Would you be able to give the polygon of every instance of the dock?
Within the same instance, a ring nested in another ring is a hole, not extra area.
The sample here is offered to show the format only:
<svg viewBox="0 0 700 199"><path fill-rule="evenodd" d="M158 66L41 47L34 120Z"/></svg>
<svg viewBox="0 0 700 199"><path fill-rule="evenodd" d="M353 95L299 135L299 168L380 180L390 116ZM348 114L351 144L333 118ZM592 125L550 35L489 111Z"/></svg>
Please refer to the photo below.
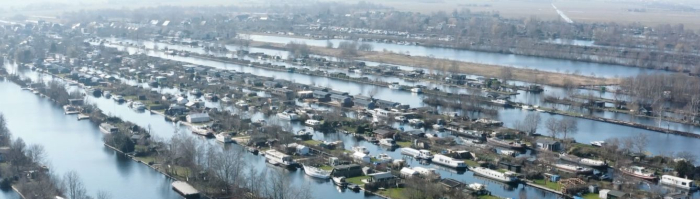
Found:
<svg viewBox="0 0 700 199"><path fill-rule="evenodd" d="M195 199L200 198L200 194L199 191L189 184L183 181L176 181L171 184L173 190L175 191L187 199Z"/></svg>

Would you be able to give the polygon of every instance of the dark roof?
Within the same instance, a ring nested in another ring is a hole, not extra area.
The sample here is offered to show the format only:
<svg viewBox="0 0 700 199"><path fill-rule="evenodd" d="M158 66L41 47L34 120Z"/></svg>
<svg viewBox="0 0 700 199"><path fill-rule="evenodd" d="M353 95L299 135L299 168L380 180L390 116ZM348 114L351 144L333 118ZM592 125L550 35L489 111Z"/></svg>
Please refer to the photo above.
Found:
<svg viewBox="0 0 700 199"><path fill-rule="evenodd" d="M373 177L375 179L381 179L392 178L396 177L389 172L382 172L380 173L376 173L370 174L367 176Z"/></svg>
<svg viewBox="0 0 700 199"><path fill-rule="evenodd" d="M374 130L374 133L382 135L393 133L394 132L389 130L383 129L376 129L378 130Z"/></svg>
<svg viewBox="0 0 700 199"><path fill-rule="evenodd" d="M361 166L357 164L349 164L347 165L339 165L332 167L335 169L341 170L350 169L361 169Z"/></svg>
<svg viewBox="0 0 700 199"><path fill-rule="evenodd" d="M626 193L620 191L614 190L610 190L608 193L608 195L610 195L618 197L622 197L626 195Z"/></svg>
<svg viewBox="0 0 700 199"><path fill-rule="evenodd" d="M453 179L449 178L445 178L441 180L440 179L440 183L444 185L452 188L460 186L464 185L463 184L463 183L458 181L458 180Z"/></svg>
<svg viewBox="0 0 700 199"><path fill-rule="evenodd" d="M548 139L546 139L540 138L536 140L537 143L550 144L550 145L553 144L558 143L558 142L554 140Z"/></svg>

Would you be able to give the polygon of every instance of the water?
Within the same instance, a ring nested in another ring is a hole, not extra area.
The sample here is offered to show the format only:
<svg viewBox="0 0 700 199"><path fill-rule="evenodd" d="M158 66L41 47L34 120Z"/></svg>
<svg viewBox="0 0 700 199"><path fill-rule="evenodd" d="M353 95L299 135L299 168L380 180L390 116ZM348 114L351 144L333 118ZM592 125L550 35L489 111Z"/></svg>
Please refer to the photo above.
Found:
<svg viewBox="0 0 700 199"><path fill-rule="evenodd" d="M581 75L607 77L625 77L634 76L641 73L657 73L663 71L638 68L619 65L605 64L557 59L520 55L485 52L445 48L438 48L419 46L412 46L373 42L363 42L372 44L375 51L382 51L386 50L398 53L406 53L415 56L433 56L437 58L447 59L485 64L498 65L534 69L545 71L567 73L577 72ZM303 42L309 45L314 46L325 47L328 40L336 46L341 42L350 40L341 40L337 39L325 40L318 40L265 35L253 35L249 38L256 41L286 44L293 41L298 42Z"/></svg>
<svg viewBox="0 0 700 199"><path fill-rule="evenodd" d="M13 83L2 81L0 85L0 96L5 96L0 102L0 110L7 120L8 127L16 137L21 138L28 144L38 144L44 146L50 169L56 174L61 175L72 170L78 173L87 189L89 194L94 196L99 189L112 194L113 198L138 198L175 199L181 197L170 189L170 181L161 174L124 156L116 154L114 151L103 146L102 135L97 126L87 121L77 121L76 117L64 115L62 108L45 98L40 97L30 92L20 90L20 87Z"/></svg>

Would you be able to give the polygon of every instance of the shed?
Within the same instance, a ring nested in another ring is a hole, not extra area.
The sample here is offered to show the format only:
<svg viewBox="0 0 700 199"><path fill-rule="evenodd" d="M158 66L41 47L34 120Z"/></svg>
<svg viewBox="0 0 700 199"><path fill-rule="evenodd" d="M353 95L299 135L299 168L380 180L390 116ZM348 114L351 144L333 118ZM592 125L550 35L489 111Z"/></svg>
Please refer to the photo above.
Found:
<svg viewBox="0 0 700 199"><path fill-rule="evenodd" d="M360 99L356 98L352 101L354 101L354 105L359 107L366 108L371 110L376 108L376 104L372 101L364 99Z"/></svg>
<svg viewBox="0 0 700 199"><path fill-rule="evenodd" d="M348 178L355 177L363 175L362 168L360 165L356 164L349 164L347 165L338 165L333 167L332 175L337 177L338 176L342 176Z"/></svg>
<svg viewBox="0 0 700 199"><path fill-rule="evenodd" d="M545 139L541 138L539 139L537 139L536 144L538 149L553 151L557 151L561 150L561 143L557 141L549 139Z"/></svg>
<svg viewBox="0 0 700 199"><path fill-rule="evenodd" d="M553 182L558 182L560 180L560 176L558 175L551 175L550 177L550 181Z"/></svg>
<svg viewBox="0 0 700 199"><path fill-rule="evenodd" d="M370 163L371 159L372 158L368 155L364 153L360 152L356 152L352 154L352 158L357 161L360 161L364 163Z"/></svg>
<svg viewBox="0 0 700 199"><path fill-rule="evenodd" d="M192 123L201 123L210 121L210 118L208 114L206 113L194 113L186 116L187 122Z"/></svg>
<svg viewBox="0 0 700 199"><path fill-rule="evenodd" d="M382 182L391 180L397 178L389 172L378 172L380 173L375 173L367 175L369 176L368 182Z"/></svg>
<svg viewBox="0 0 700 199"><path fill-rule="evenodd" d="M607 189L603 189L599 191L599 198L603 199L607 199L608 192L611 191Z"/></svg>
<svg viewBox="0 0 700 199"><path fill-rule="evenodd" d="M613 199L624 198L626 194L626 193L620 191L614 190L609 190L611 191L607 192L607 199Z"/></svg>
<svg viewBox="0 0 700 199"><path fill-rule="evenodd" d="M457 180L450 178L445 178L440 180L440 184L444 186L445 188L449 189L453 189L460 188L465 186L465 184Z"/></svg>

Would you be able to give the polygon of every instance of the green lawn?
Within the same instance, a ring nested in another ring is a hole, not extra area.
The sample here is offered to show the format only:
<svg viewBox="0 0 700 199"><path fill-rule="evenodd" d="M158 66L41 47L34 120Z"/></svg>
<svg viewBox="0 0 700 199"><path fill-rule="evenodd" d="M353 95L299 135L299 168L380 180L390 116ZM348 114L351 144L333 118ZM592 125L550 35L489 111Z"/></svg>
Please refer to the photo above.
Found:
<svg viewBox="0 0 700 199"><path fill-rule="evenodd" d="M328 165L323 165L325 166L318 167L323 170L329 171L333 170L333 167Z"/></svg>
<svg viewBox="0 0 700 199"><path fill-rule="evenodd" d="M472 167L478 167L479 165L476 161L472 160L465 160L464 162L468 165Z"/></svg>
<svg viewBox="0 0 700 199"><path fill-rule="evenodd" d="M501 199L501 198L496 196L490 195L481 195L483 196L478 196L479 199Z"/></svg>
<svg viewBox="0 0 700 199"><path fill-rule="evenodd" d="M401 147L405 148L407 147L411 147L412 143L410 141L406 141L404 142L397 142L397 144Z"/></svg>
<svg viewBox="0 0 700 199"><path fill-rule="evenodd" d="M506 169L499 169L496 171L502 172L500 173L505 173L509 171Z"/></svg>
<svg viewBox="0 0 700 199"><path fill-rule="evenodd" d="M144 156L142 157L135 157L135 159L146 163L152 162L155 163L156 161L155 157L153 156Z"/></svg>
<svg viewBox="0 0 700 199"><path fill-rule="evenodd" d="M357 176L359 177L348 178L345 180L349 183L360 185L364 185L366 183L362 182L363 179L367 179L370 177L368 176Z"/></svg>
<svg viewBox="0 0 700 199"><path fill-rule="evenodd" d="M561 190L561 185L557 183L553 182L550 182L545 179L539 179L532 181L536 184L541 185L546 187L557 191Z"/></svg>
<svg viewBox="0 0 700 199"><path fill-rule="evenodd" d="M401 199L405 198L402 192L403 192L405 188L389 188L391 189L381 190L380 189L379 194L389 197L393 199Z"/></svg>
<svg viewBox="0 0 700 199"><path fill-rule="evenodd" d="M582 196L585 199L599 199L599 195L594 193L589 193Z"/></svg>
<svg viewBox="0 0 700 199"><path fill-rule="evenodd" d="M311 146L317 146L323 142L316 140L307 140L302 142L304 143Z"/></svg>

